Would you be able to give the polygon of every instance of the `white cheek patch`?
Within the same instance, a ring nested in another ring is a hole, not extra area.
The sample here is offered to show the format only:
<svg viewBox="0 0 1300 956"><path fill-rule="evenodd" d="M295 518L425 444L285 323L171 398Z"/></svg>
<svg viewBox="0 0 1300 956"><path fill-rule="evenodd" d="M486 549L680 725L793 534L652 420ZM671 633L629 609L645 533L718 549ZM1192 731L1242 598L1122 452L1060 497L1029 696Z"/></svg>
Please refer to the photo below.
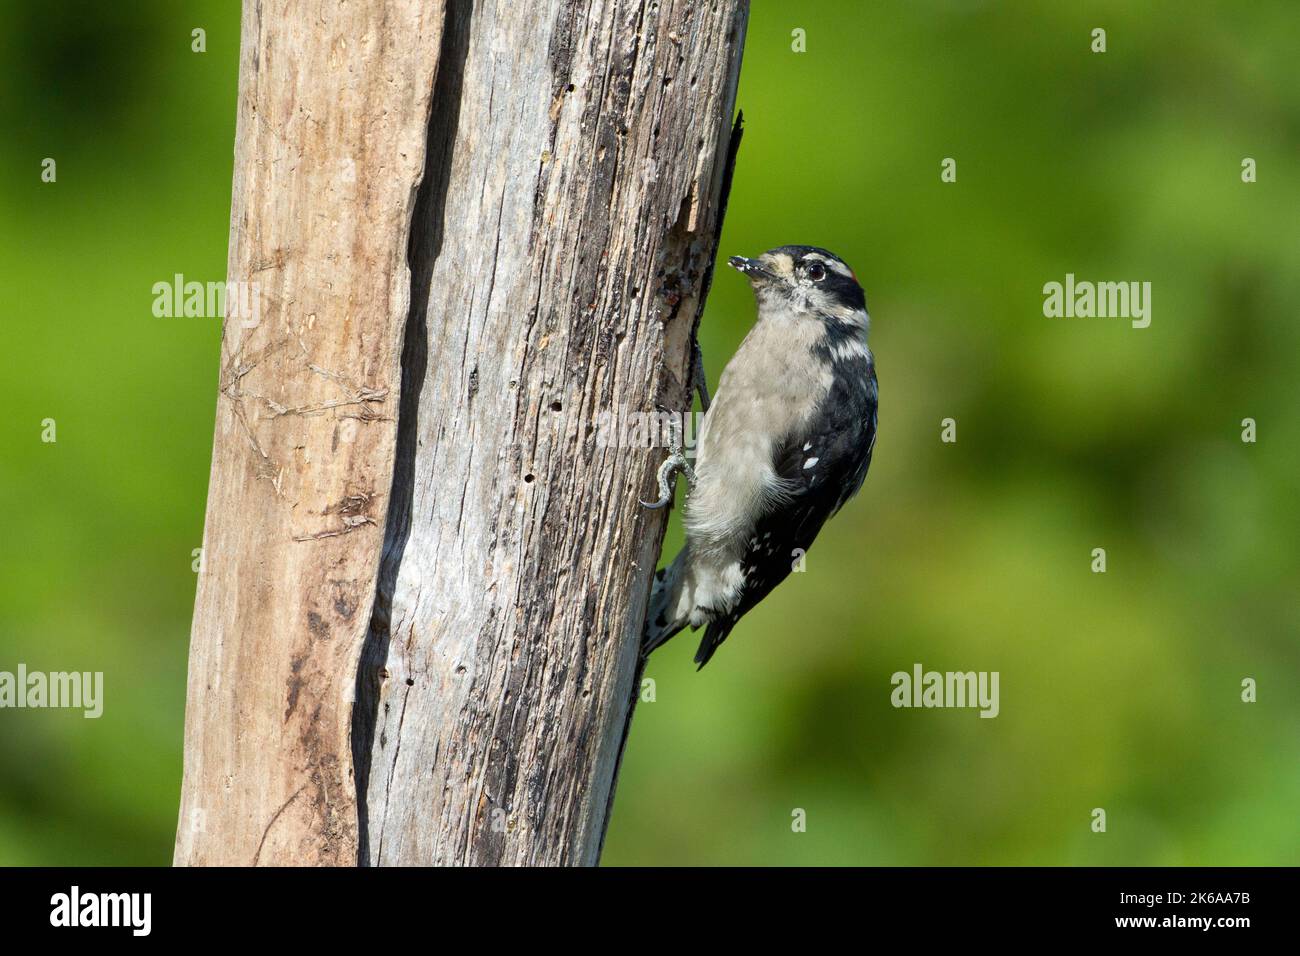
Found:
<svg viewBox="0 0 1300 956"><path fill-rule="evenodd" d="M798 305L808 311L814 311L822 315L831 317L845 324L854 324L854 310L847 308L821 284L805 278L801 280L792 297Z"/></svg>

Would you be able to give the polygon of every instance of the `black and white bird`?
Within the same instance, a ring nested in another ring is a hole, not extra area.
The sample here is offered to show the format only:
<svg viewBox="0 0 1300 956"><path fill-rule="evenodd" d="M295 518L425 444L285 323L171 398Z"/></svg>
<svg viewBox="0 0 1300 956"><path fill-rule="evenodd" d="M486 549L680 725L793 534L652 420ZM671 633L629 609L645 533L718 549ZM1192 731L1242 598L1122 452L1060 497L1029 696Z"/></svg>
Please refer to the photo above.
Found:
<svg viewBox="0 0 1300 956"><path fill-rule="evenodd" d="M782 246L753 259L733 256L728 263L749 278L759 306L756 322L725 369L699 432L692 486L683 511L687 542L670 566L657 571L648 612L642 653L647 654L684 628L707 628L694 659L703 668L739 621L798 565L822 527L862 486L870 463L876 435L878 390L873 357L868 345L869 318L863 291L850 267L828 250L807 246ZM661 506L668 500L667 477L661 468ZM677 453L664 467L685 461Z"/></svg>

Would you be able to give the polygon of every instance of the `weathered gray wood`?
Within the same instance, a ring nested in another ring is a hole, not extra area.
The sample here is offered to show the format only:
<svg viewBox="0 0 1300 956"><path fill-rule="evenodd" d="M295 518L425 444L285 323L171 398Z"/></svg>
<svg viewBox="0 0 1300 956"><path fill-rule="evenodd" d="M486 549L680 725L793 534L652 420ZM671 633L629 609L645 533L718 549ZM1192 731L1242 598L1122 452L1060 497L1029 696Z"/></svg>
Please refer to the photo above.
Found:
<svg viewBox="0 0 1300 956"><path fill-rule="evenodd" d="M258 283L259 322L230 319L225 324L203 558L193 619L185 739L185 769L175 855L177 864L354 864L358 815L350 755L351 710L356 670L372 607L394 455L401 344L410 302L405 243L425 156L425 130L443 19L440 2L345 3L261 0L244 4L228 279Z"/></svg>
<svg viewBox="0 0 1300 956"><path fill-rule="evenodd" d="M579 864L596 862L629 703L649 579L660 550L664 517L636 503L654 496L652 476L663 452L597 448L594 424L601 409L687 407L689 344L702 284L714 253L719 196L747 11L742 3L532 1L497 5L452 2L443 62L461 62L456 108L437 95L430 156L445 159L449 179L442 195L429 200L435 223L411 256L426 265L428 368L404 450L411 463L404 515L397 523L384 585L393 589L372 636L377 718L367 784L365 859L374 864Z"/></svg>
<svg viewBox="0 0 1300 956"><path fill-rule="evenodd" d="M660 0L377 1L345 4L267 0L245 6L229 277L261 281L265 308L255 329L227 326L202 572L192 638L185 767L177 863L576 864L596 862L629 713L642 618L666 518L636 504L652 494L660 451L596 447L596 418L602 410L686 408L690 343L715 248L720 190L748 7L740 0L706 4Z"/></svg>

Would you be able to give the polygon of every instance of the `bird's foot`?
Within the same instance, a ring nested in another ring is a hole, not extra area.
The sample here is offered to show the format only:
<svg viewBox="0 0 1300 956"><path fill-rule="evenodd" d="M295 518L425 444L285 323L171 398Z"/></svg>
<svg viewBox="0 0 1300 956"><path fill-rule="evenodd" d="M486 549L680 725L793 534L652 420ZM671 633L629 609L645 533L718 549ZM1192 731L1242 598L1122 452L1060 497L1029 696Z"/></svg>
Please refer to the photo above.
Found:
<svg viewBox="0 0 1300 956"><path fill-rule="evenodd" d="M657 481L660 498L654 502L638 501L642 506L654 510L662 509L671 503L672 496L672 481L675 475L679 471L686 476L689 484L693 489L696 481L696 475L682 448L680 428L675 417L669 416L669 455L661 464L657 472Z"/></svg>
<svg viewBox="0 0 1300 956"><path fill-rule="evenodd" d="M660 496L658 500L654 502L639 501L641 505L652 510L662 509L670 503L672 498L672 479L677 471L681 471L687 478L689 483L693 486L695 482L695 474L690 464L682 453L677 452L670 455L660 466L657 473L657 480Z"/></svg>

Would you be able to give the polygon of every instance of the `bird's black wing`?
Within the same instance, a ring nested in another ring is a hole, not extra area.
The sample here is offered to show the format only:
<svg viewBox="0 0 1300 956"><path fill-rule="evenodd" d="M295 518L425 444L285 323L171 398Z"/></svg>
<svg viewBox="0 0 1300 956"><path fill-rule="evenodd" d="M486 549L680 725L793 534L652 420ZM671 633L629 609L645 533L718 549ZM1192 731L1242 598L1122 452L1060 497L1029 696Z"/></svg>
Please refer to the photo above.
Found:
<svg viewBox="0 0 1300 956"><path fill-rule="evenodd" d="M873 367L867 361L857 374L838 374L828 396L801 435L792 435L778 451L774 467L790 488L790 494L758 520L741 564L746 583L733 610L709 623L694 660L702 668L744 614L755 606L800 563L824 524L860 489L869 467L876 435L877 385Z"/></svg>

